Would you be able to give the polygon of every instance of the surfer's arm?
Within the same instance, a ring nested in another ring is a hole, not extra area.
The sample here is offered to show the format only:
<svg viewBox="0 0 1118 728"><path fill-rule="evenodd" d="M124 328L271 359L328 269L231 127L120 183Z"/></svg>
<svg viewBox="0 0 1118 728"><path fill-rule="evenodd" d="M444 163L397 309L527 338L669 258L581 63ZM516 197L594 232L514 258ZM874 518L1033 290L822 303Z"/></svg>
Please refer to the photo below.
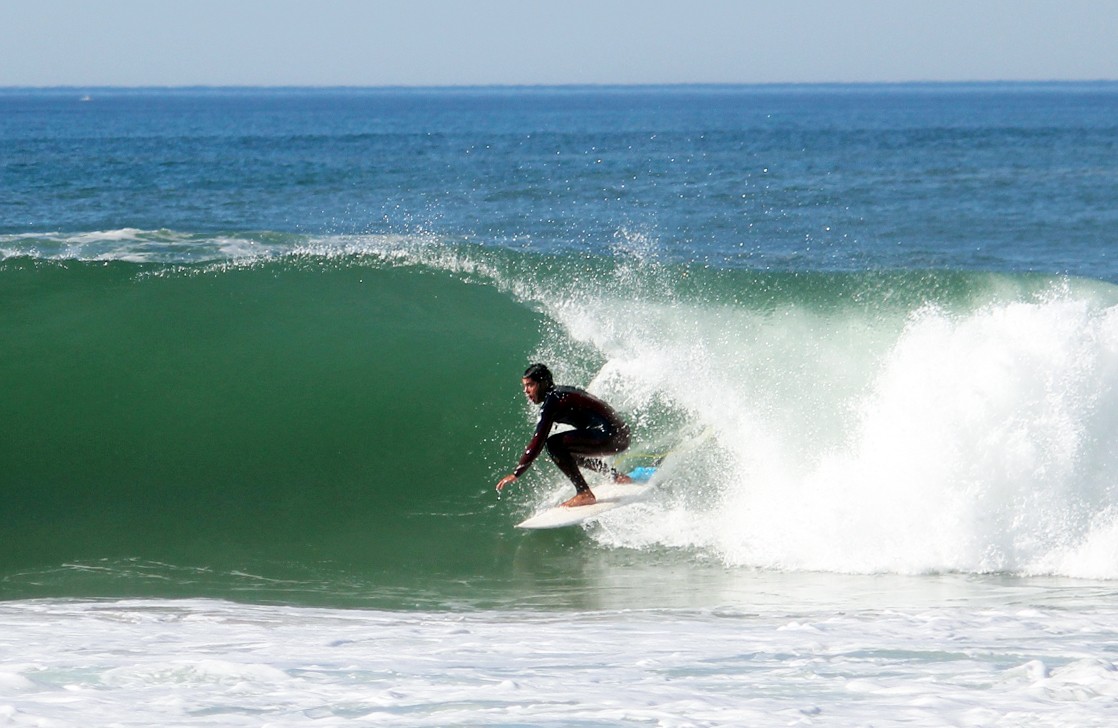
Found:
<svg viewBox="0 0 1118 728"><path fill-rule="evenodd" d="M540 414L540 418L533 436L513 473L501 479L495 488L498 492L519 478L530 466L543 449L547 437L554 423L554 404L549 406L549 402L545 402Z"/></svg>
<svg viewBox="0 0 1118 728"><path fill-rule="evenodd" d="M553 417L546 403L542 411L534 434L526 448L513 474L515 477L519 477L527 470L542 451L553 424Z"/></svg>

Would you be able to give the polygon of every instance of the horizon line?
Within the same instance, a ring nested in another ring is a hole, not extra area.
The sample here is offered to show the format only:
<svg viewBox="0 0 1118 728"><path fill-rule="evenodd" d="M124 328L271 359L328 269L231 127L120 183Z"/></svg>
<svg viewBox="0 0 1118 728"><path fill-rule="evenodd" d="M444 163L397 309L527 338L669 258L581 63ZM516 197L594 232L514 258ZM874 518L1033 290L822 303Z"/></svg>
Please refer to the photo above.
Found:
<svg viewBox="0 0 1118 728"><path fill-rule="evenodd" d="M97 90L371 90L487 90L564 89L718 88L839 87L962 86L1110 85L1118 84L1118 79L1093 79L931 80L879 81L776 81L754 82L633 82L508 83L414 84L211 84L207 83L187 84L70 84L39 85L23 84L0 84L0 90L6 91Z"/></svg>

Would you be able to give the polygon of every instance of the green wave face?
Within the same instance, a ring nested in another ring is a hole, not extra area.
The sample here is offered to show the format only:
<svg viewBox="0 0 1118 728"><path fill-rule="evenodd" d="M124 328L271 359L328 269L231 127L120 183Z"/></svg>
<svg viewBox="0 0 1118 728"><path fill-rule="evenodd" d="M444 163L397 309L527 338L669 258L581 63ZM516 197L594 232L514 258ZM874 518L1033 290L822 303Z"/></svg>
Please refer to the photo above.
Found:
<svg viewBox="0 0 1118 728"><path fill-rule="evenodd" d="M209 271L138 271L130 264L11 264L4 269L1 379L14 384L0 392L0 406L9 425L2 446L6 546L1 557L5 568L70 559L128 556L228 561L232 549L287 557L304 551L386 564L416 559L415 517L473 508L479 489L493 479L492 431L519 415L516 388L508 386L537 337L538 315L489 287L468 285L440 272L330 263L306 267L284 263Z"/></svg>

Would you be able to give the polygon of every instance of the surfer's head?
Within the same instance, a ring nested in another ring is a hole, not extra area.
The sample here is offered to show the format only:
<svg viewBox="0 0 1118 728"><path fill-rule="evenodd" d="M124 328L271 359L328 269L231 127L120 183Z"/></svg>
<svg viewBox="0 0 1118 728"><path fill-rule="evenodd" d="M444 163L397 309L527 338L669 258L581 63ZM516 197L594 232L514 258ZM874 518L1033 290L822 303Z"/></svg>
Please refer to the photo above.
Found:
<svg viewBox="0 0 1118 728"><path fill-rule="evenodd" d="M546 365L538 363L530 366L524 373L522 380L525 395L532 403L541 404L546 393L554 387L553 375Z"/></svg>

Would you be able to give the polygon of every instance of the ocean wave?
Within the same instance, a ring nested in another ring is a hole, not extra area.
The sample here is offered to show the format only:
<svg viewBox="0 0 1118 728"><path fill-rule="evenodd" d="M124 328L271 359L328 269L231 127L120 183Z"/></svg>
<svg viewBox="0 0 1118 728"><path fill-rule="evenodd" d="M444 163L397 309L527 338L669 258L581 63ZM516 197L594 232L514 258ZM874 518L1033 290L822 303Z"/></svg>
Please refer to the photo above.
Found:
<svg viewBox="0 0 1118 728"><path fill-rule="evenodd" d="M1118 442L1118 292L1110 285L1090 280L948 271L793 273L718 270L660 262L645 240L621 237L611 257L544 255L450 243L426 236L206 237L209 252L175 253L198 243L200 234L124 230L1 242L22 251L0 263L1 324L8 346L0 375L21 385L4 391L0 404L17 425L3 446L9 542L2 568L113 557L184 563L234 562L246 552L269 561L343 561L364 572L468 575L500 569L510 524L564 487L561 475L541 461L508 500L496 502L491 484L516 461L534 414L518 394L517 378L529 360L548 360L562 381L586 385L618 406L634 425L638 449L692 442L667 459L658 497L604 518L587 533L601 546L747 568L873 573L988 572L1116 578L1118 492L1110 485ZM104 260L99 244L117 252Z"/></svg>

